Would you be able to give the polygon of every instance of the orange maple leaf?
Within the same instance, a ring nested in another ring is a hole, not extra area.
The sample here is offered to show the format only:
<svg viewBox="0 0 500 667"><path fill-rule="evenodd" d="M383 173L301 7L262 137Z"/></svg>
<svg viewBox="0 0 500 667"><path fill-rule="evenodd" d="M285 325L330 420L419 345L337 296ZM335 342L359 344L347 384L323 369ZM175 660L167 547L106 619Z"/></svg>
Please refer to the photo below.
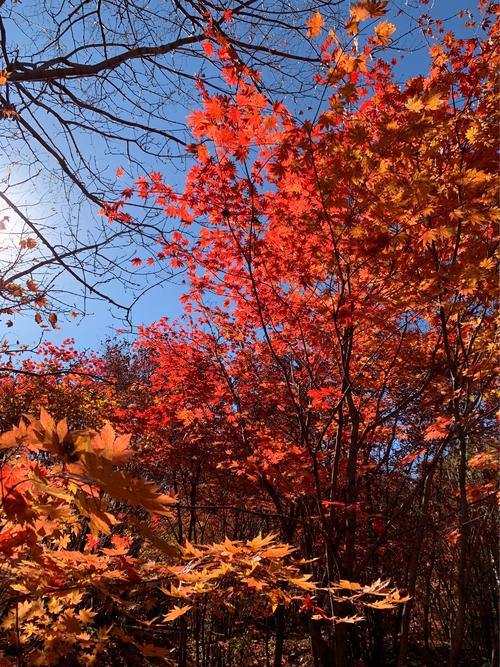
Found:
<svg viewBox="0 0 500 667"><path fill-rule="evenodd" d="M215 49L212 43L208 40L204 40L202 43L202 48L205 54L209 57L210 57L214 54L215 50Z"/></svg>
<svg viewBox="0 0 500 667"><path fill-rule="evenodd" d="M192 605L185 605L181 607L175 605L171 611L167 613L164 617L164 621L170 622L174 620L188 612L192 607Z"/></svg>
<svg viewBox="0 0 500 667"><path fill-rule="evenodd" d="M320 12L318 10L311 18L306 21L306 25L307 25L309 29L307 35L310 37L315 37L319 35L324 24L324 20L322 17Z"/></svg>
<svg viewBox="0 0 500 667"><path fill-rule="evenodd" d="M395 32L396 28L393 24L386 21L382 21L375 26L375 32L378 41L382 46L387 47L392 40L391 35Z"/></svg>

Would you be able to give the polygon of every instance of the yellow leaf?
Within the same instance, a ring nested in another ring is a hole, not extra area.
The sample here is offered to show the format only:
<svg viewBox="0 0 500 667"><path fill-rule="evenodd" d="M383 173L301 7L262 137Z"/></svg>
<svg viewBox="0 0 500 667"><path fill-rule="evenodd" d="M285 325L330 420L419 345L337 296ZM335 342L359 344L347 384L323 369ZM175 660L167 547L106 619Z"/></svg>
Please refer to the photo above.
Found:
<svg viewBox="0 0 500 667"><path fill-rule="evenodd" d="M185 542L185 547L179 547L182 551L183 556L187 558L197 558L203 556L204 552L198 549L187 540Z"/></svg>
<svg viewBox="0 0 500 667"><path fill-rule="evenodd" d="M322 17L320 12L318 10L311 18L306 21L306 24L309 29L307 35L310 37L315 37L319 35L324 24L324 21Z"/></svg>
<svg viewBox="0 0 500 667"><path fill-rule="evenodd" d="M30 592L28 588L21 584L10 584L10 586L12 589L21 593L28 593Z"/></svg>
<svg viewBox="0 0 500 667"><path fill-rule="evenodd" d="M113 524L114 517L110 513L104 512L98 512L97 510L89 514L89 526L90 530L93 535L97 535L101 533L108 535L111 531L111 527Z"/></svg>
<svg viewBox="0 0 500 667"><path fill-rule="evenodd" d="M267 558L271 559L276 558L281 558L291 553L294 549L287 545L277 545L279 546L272 547L262 552L261 555L263 558Z"/></svg>
<svg viewBox="0 0 500 667"><path fill-rule="evenodd" d="M358 23L369 18L370 15L366 7L364 2L360 2L355 5L351 5L350 12L352 18L350 23L356 24L356 28ZM357 28L356 31L357 34Z"/></svg>
<svg viewBox="0 0 500 667"><path fill-rule="evenodd" d="M40 418L39 420L41 425L46 432L51 433L55 431L56 427L54 419L48 414L46 410L42 407L40 411Z"/></svg>
<svg viewBox="0 0 500 667"><path fill-rule="evenodd" d="M292 585L303 590L312 590L316 589L316 583L307 580L312 576L310 575L305 575L300 578L290 578L289 581Z"/></svg>
<svg viewBox="0 0 500 667"><path fill-rule="evenodd" d="M50 612L55 614L59 614L63 608L63 604L60 599L55 598L51 598L47 604L47 607Z"/></svg>
<svg viewBox="0 0 500 667"><path fill-rule="evenodd" d="M276 534L271 533L264 537L263 538L261 532L255 538L247 542L247 546L251 548L261 548L271 543L276 538Z"/></svg>
<svg viewBox="0 0 500 667"><path fill-rule="evenodd" d="M361 589L361 585L359 583L355 582L351 582L347 580L341 580L338 582L338 586L345 589L352 590L359 590Z"/></svg>
<svg viewBox="0 0 500 667"><path fill-rule="evenodd" d="M381 600L371 603L364 603L366 607L367 606L376 609L392 609L394 608L394 604L386 600Z"/></svg>
<svg viewBox="0 0 500 667"><path fill-rule="evenodd" d="M64 418L57 423L56 430L57 435L60 442L62 442L65 438L68 433L68 427L66 418Z"/></svg>
<svg viewBox="0 0 500 667"><path fill-rule="evenodd" d="M249 587L254 588L259 591L267 587L267 583L266 582L262 580L258 580L252 577L248 577L241 580L249 586Z"/></svg>
<svg viewBox="0 0 500 667"><path fill-rule="evenodd" d="M438 235L437 230L433 229L428 229L430 230L427 230L421 235L420 240L421 244L425 246L425 245L430 244L434 241L436 240Z"/></svg>
<svg viewBox="0 0 500 667"><path fill-rule="evenodd" d="M480 130L481 129L477 126L472 126L467 129L466 133L466 137L468 141L472 144L476 143L479 136Z"/></svg>
<svg viewBox="0 0 500 667"><path fill-rule="evenodd" d="M365 620L363 616L357 615L353 616L347 617L334 617L335 623L352 623L354 624Z"/></svg>
<svg viewBox="0 0 500 667"><path fill-rule="evenodd" d="M443 104L444 100L441 93L438 91L433 92L431 91L424 100L424 108L427 110L435 110L439 108Z"/></svg>
<svg viewBox="0 0 500 667"><path fill-rule="evenodd" d="M128 460L133 453L133 450L129 449L130 435L126 435L116 436L114 429L108 421L100 432L92 440L93 450L116 465L124 463Z"/></svg>
<svg viewBox="0 0 500 667"><path fill-rule="evenodd" d="M62 598L66 603L74 606L78 605L82 601L83 595L83 593L76 591L72 591L71 593L63 595Z"/></svg>
<svg viewBox="0 0 500 667"><path fill-rule="evenodd" d="M388 3L387 1L367 0L361 0L352 6L351 4L350 12L352 19L356 22L364 21L369 18L379 18L387 13L386 7Z"/></svg>
<svg viewBox="0 0 500 667"><path fill-rule="evenodd" d="M389 45L390 41L392 41L391 36L395 31L396 29L394 25L384 20L375 26L375 33L379 42L385 47Z"/></svg>
<svg viewBox="0 0 500 667"><path fill-rule="evenodd" d="M336 44L340 45L340 41L335 31L334 30L330 30L329 32L329 36L333 39Z"/></svg>
<svg viewBox="0 0 500 667"><path fill-rule="evenodd" d="M101 488L105 492L119 501L125 502L133 506L142 507L151 513L164 514L169 514L168 506L177 502L174 496L161 493L153 483L134 477L122 470L115 470L110 461L91 452L82 452L81 461L84 465L88 473Z"/></svg>
<svg viewBox="0 0 500 667"><path fill-rule="evenodd" d="M496 264L496 261L494 257L490 257L481 261L479 265L482 269L489 270L495 268Z"/></svg>
<svg viewBox="0 0 500 667"><path fill-rule="evenodd" d="M356 18L352 18L344 23L346 30L349 35L354 37L358 34L359 30L359 20L355 19Z"/></svg>
<svg viewBox="0 0 500 667"><path fill-rule="evenodd" d="M192 607L192 605L185 605L182 607L175 605L169 613L164 616L164 621L170 622L174 620L188 612Z"/></svg>
<svg viewBox="0 0 500 667"><path fill-rule="evenodd" d="M237 541L233 542L228 538L226 536L223 544L225 551L229 553L230 554L236 554L241 550Z"/></svg>
<svg viewBox="0 0 500 667"><path fill-rule="evenodd" d="M18 445L17 430L12 430L0 435L0 449L4 449L12 447Z"/></svg>
<svg viewBox="0 0 500 667"><path fill-rule="evenodd" d="M98 612L91 611L93 610L82 608L78 613L78 619L84 624L88 624L92 622L97 613Z"/></svg>
<svg viewBox="0 0 500 667"><path fill-rule="evenodd" d="M424 108L424 104L423 104L422 100L417 97L414 97L409 99L406 103L406 108L410 111L418 113L419 112Z"/></svg>

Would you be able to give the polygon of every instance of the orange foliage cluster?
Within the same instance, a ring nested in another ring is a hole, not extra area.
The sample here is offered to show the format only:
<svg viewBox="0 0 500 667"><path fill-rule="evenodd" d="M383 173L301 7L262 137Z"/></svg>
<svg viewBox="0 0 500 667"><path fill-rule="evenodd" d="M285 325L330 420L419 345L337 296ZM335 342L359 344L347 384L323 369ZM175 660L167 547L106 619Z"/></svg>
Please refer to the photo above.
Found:
<svg viewBox="0 0 500 667"><path fill-rule="evenodd" d="M77 431L43 413L3 435L1 552L4 562L6 651L37 664L53 664L77 643L83 663L109 659L111 647L132 645L144 656L169 661L174 644L163 623L178 623L177 664L230 664L238 659L230 642L265 619L267 652L272 629L275 666L282 665L286 623L306 626L315 665L350 665L361 659L387 660L387 641L397 625L398 664L405 665L412 640L412 617L423 630L414 642L447 644L451 666L476 645L480 627L482 651L493 650L495 626L490 613L496 529L494 508L498 467L494 425L496 399L494 348L497 252L494 226L498 218L496 149L498 26L486 17L487 36L458 40L449 32L431 48L431 72L397 85L390 65L379 56L391 41L395 26L381 20L364 48L342 49L337 35L329 35L321 47L325 66L316 79L327 105L317 115L297 122L281 103L272 103L212 26L206 36L216 42L233 95L213 95L200 84L203 107L191 114L193 165L180 194L154 173L103 210L115 225L131 220L124 208L134 194L176 219L179 227L158 249L157 258L186 271L185 316L142 328L131 356L71 358L73 375L33 387L30 379L4 379L9 392L17 382L21 398L1 419L12 425L14 414L52 403L61 418L71 408ZM357 38L361 21L384 16L386 2L357 2L345 30ZM324 23L319 13L308 21L310 37L320 37ZM82 414L80 386L99 408ZM383 609L398 609L398 623L375 616ZM206 647L222 636L213 655ZM405 591L389 588L389 576Z"/></svg>

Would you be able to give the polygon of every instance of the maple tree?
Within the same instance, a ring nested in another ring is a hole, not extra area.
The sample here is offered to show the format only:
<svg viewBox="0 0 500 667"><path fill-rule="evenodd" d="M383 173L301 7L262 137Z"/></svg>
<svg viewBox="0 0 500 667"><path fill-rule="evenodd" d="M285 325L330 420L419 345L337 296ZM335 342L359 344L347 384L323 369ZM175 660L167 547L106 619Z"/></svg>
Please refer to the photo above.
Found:
<svg viewBox="0 0 500 667"><path fill-rule="evenodd" d="M494 220L499 216L496 198L496 142L491 132L498 108L493 74L498 63L497 26L493 24L487 37L458 40L450 32L432 46L430 75L414 77L403 87L394 82L390 65L374 54L388 45L394 26L382 20L363 49L344 50L332 36L323 43L323 59L329 68L317 77L330 103L313 118L298 123L279 102L271 105L247 71L238 73L237 62L226 76L238 87L233 97L209 94L201 85L204 107L190 116L198 164L189 172L185 192L177 193L156 174L138 182L138 196L155 202L185 226L160 251L177 267L186 267L189 278L185 320L176 326L165 322L144 331L139 344L156 350L158 367L151 380L160 398L139 418L164 423L176 453L164 447L158 453L166 459L191 452L199 481L201 467L231 470L254 484L282 518L283 535L298 540L297 515L306 521L321 546L324 571L347 577L358 576L385 552L395 518L415 511L415 535L408 550L405 579L411 596L415 594L433 492L452 460L457 472L456 504L452 510L458 562L455 583L459 592L452 633L451 664L456 664L461 653L468 603L472 594L472 546L478 539L469 528L482 503L493 501L494 484L472 482L476 461L493 461L495 452L473 457L493 445L495 256ZM357 3L345 28L354 35L361 20L384 15L384 3ZM377 474L383 468L399 500L381 506ZM412 603L402 613L399 663L405 665ZM337 664L349 661L346 635L336 631ZM320 34L321 20L315 15L309 25L311 33ZM126 192L116 211L121 211L131 193Z"/></svg>
<svg viewBox="0 0 500 667"><path fill-rule="evenodd" d="M361 0L353 5L342 32L328 33L321 12L308 18L309 37L320 40L323 66L317 75L319 107L297 120L281 102L271 102L256 73L223 45L217 54L231 94L212 93L200 82L201 108L191 113L193 166L180 193L157 172L141 179L101 211L117 229L133 221L128 205L134 197L174 218L180 229L148 251L150 259L186 271L185 315L140 328L134 351L111 346L104 354L80 355L71 345L45 346L41 360L25 362L22 374L6 373L0 390L17 396L3 411L2 518L0 545L6 572L4 628L8 634L6 653L39 664L55 664L69 650L79 650L81 661L107 663L130 652L180 666L237 664L293 665L291 638L308 637L307 663L319 667L370 664L407 664L420 650L424 664L472 664L479 654L495 665L498 627L495 575L498 571L496 513L498 454L495 426L495 341L498 198L496 192L499 40L493 4L482 2L484 36L459 39L427 19L425 31L431 41L429 73L399 84L385 55L396 28L385 18L387 3ZM36 414L44 404L59 421L45 412L17 423L22 413Z"/></svg>
<svg viewBox="0 0 500 667"><path fill-rule="evenodd" d="M0 142L14 169L2 175L0 230L17 239L3 248L0 266L0 311L35 311L46 323L50 312L67 315L84 313L87 306L80 297L106 299L125 318L134 299L117 298L113 286L125 284L138 296L148 284L166 279L151 267L143 275L143 284L137 286L137 272L130 271L129 263L114 261L140 246L147 248L161 233L167 238L171 230L162 218L149 216L139 224L112 229L95 215L106 192L119 191L113 161L121 159L128 174L139 174L166 160L183 169L187 136L184 120L184 106L192 95L196 77L203 77L217 89L224 84L217 73L224 65L210 57L219 48L229 49L248 65L258 64L272 81L274 90L301 91L307 72L318 65L321 56L307 35L304 13L316 6L308 0L297 8L279 0L267 0L251 7L245 2L177 2L126 0L77 0L62 4L54 0L0 3ZM321 10L333 22L339 11L339 0ZM29 252L19 253L18 238L26 245ZM261 37L253 38L257 24ZM28 280L37 290L25 286ZM99 280L105 274L105 285Z"/></svg>
<svg viewBox="0 0 500 667"><path fill-rule="evenodd" d="M34 665L59 664L62 656L72 655L79 664L92 664L109 654L114 641L138 648L144 657L169 657L165 648L136 640L126 621L132 619L146 628L173 621L190 611L201 599L206 614L207 598L217 611L222 606L231 609L242 592L263 598L262 614L267 603L272 611L301 597L297 593L318 591L309 574L303 575L297 565L282 562L295 550L288 545L277 543L274 534L244 542L228 540L211 546L174 545L133 515L117 511L124 503L156 515L170 517L176 497L163 493L153 484L116 468L131 457L130 436L117 436L109 422L98 432L69 430L65 419L57 422L42 408L39 419L30 418L1 436L0 448L8 453L1 465L1 490L2 532L0 536L0 557L7 568L3 575L4 586L2 627L15 654ZM331 585L331 597L377 608L391 609L407 600L383 581L367 587L342 581ZM157 559L152 562L134 555L133 528L162 555L178 560L172 565ZM160 584L163 600L156 600L157 613L163 605L168 612L148 618ZM152 592L142 610L136 599L145 586ZM311 603L303 603L322 618L328 614ZM192 603L167 607L169 598ZM113 614L113 623L106 623L105 609ZM344 620L356 623L356 616Z"/></svg>

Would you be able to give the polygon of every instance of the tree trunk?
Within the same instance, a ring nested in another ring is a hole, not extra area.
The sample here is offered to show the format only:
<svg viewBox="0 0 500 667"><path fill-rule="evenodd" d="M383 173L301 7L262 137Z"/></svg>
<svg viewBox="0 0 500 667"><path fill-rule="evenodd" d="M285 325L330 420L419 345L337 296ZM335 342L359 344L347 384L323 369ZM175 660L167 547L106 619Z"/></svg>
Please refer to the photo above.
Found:
<svg viewBox="0 0 500 667"><path fill-rule="evenodd" d="M274 667L281 667L282 665L283 652L285 628L285 617L283 605L279 605L275 613L276 626L275 641L274 663Z"/></svg>
<svg viewBox="0 0 500 667"><path fill-rule="evenodd" d="M428 520L428 511L432 485L432 481L435 468L434 466L431 471L427 471L423 491L423 496L419 515L420 514L415 536L408 573L408 594L412 597L409 601L405 603L402 614L400 637L400 643L397 667L404 667L407 662L407 658L409 643L409 633L411 617L411 613L413 605L418 571L420 552L425 530L425 525Z"/></svg>
<svg viewBox="0 0 500 667"><path fill-rule="evenodd" d="M321 631L321 621L311 620L309 622L309 632L310 636L314 667L337 667L337 662L334 656L331 648L328 642L324 638Z"/></svg>

